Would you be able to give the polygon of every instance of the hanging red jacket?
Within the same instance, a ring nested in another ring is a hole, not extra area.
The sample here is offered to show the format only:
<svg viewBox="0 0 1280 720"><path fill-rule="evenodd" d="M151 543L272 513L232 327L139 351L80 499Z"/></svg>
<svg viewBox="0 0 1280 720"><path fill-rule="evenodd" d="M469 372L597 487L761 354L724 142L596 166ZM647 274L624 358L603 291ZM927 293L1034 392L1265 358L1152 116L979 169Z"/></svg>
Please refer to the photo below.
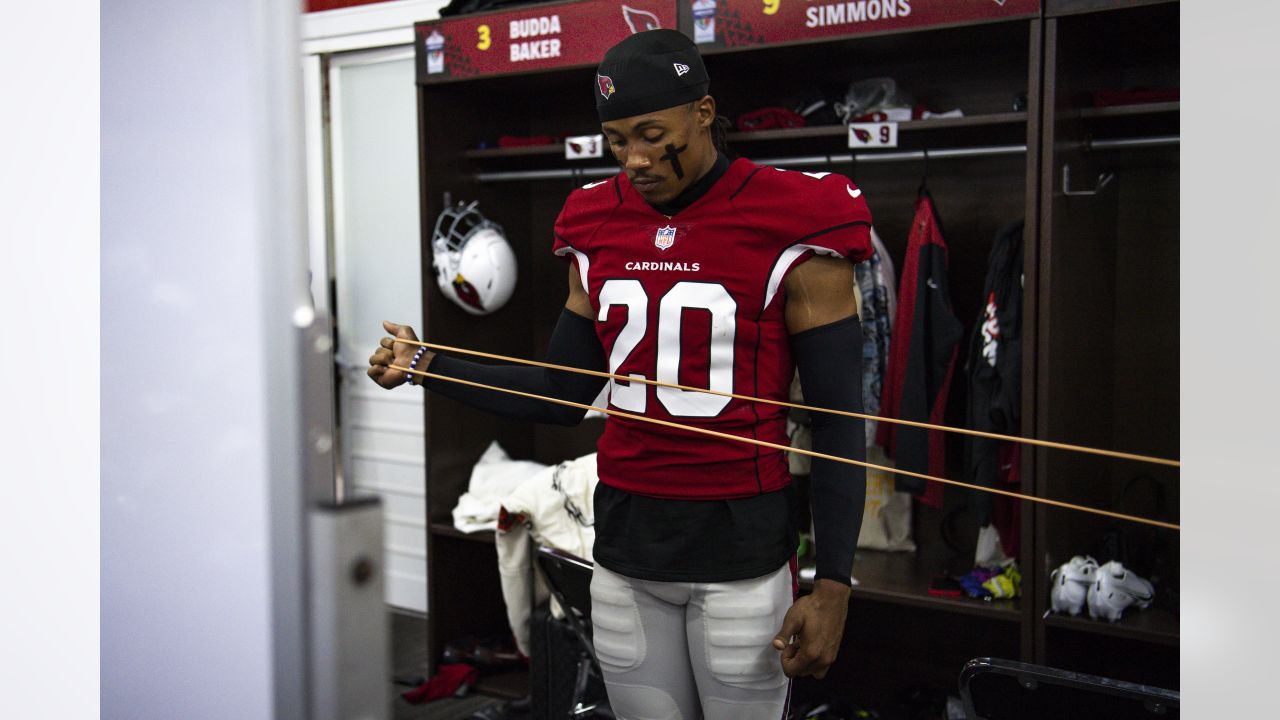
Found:
<svg viewBox="0 0 1280 720"><path fill-rule="evenodd" d="M931 197L922 188L912 222L898 296L898 304L883 390L880 416L942 425L963 327L952 311L947 270L947 248ZM877 441L900 469L945 477L945 433L889 423L878 423ZM902 475L895 475L895 487L920 497L921 502L937 507L942 505L942 485Z"/></svg>

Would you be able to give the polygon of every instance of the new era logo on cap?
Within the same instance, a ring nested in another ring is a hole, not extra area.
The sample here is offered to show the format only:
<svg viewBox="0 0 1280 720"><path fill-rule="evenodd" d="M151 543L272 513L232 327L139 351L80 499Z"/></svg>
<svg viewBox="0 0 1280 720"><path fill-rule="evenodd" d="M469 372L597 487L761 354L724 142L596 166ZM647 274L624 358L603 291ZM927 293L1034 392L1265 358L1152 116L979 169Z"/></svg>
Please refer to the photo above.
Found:
<svg viewBox="0 0 1280 720"><path fill-rule="evenodd" d="M678 76L682 76L690 71L690 66L680 63L672 63Z"/></svg>

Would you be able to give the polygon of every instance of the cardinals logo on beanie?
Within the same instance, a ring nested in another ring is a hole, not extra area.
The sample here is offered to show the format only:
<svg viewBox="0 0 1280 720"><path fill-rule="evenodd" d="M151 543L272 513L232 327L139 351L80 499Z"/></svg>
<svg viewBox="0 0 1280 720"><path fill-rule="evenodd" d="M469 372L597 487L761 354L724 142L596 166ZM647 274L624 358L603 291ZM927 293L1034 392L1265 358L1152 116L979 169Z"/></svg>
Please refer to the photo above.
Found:
<svg viewBox="0 0 1280 720"><path fill-rule="evenodd" d="M677 30L657 29L633 34L615 45L606 52L597 72L596 108L602 122L664 109L695 101L706 95L709 87L709 78L701 57L694 42Z"/></svg>

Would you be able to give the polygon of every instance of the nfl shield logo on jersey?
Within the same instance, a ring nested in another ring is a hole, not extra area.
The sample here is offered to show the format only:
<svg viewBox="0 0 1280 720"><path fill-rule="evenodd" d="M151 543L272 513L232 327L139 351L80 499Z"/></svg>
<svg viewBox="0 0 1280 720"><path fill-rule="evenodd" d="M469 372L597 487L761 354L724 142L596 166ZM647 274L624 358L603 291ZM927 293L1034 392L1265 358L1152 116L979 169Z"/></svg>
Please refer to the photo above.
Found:
<svg viewBox="0 0 1280 720"><path fill-rule="evenodd" d="M675 227L668 226L659 229L655 237L655 244L659 249L664 251L672 246L675 242L677 231Z"/></svg>

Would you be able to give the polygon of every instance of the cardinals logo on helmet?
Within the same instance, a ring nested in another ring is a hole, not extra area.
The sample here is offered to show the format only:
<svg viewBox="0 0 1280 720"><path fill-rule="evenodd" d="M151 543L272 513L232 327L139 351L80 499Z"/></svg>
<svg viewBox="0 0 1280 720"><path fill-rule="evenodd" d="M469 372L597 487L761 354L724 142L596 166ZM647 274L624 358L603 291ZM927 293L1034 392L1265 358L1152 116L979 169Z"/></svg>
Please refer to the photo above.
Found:
<svg viewBox="0 0 1280 720"><path fill-rule="evenodd" d="M609 76L603 75L598 75L597 77L600 91L603 96L607 101L616 90L613 81Z"/></svg>
<svg viewBox="0 0 1280 720"><path fill-rule="evenodd" d="M458 298L465 303L481 311L485 311L478 292L471 283L466 280L462 275L457 275L453 281L453 284Z"/></svg>

